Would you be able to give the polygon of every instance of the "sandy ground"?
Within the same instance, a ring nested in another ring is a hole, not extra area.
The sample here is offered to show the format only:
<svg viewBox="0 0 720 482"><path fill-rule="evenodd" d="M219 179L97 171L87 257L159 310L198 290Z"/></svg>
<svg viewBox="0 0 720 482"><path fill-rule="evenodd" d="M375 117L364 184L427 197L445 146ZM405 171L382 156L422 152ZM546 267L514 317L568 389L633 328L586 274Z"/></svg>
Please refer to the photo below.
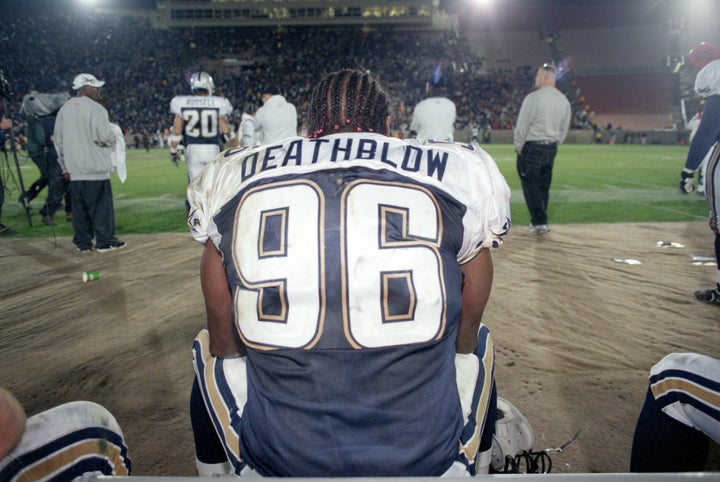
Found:
<svg viewBox="0 0 720 482"><path fill-rule="evenodd" d="M672 351L696 351L720 358L720 308L696 302L691 292L714 285L716 266L692 264L691 255L712 254L712 236L705 222L685 223L557 225L541 238L528 235L525 227L514 227L502 248L494 252L495 282L485 321L493 331L496 346L498 391L525 413L535 432L534 450L559 447L580 430L580 436L563 450L552 454L554 473L626 472L633 430L646 391L647 373L652 364ZM0 385L12 390L31 414L71 400L91 400L110 408L124 429L136 475L195 476L188 399L192 379L191 342L205 321L198 274L201 247L186 234L163 234L123 237L129 248L111 253L77 254L70 239L0 239ZM99 271L102 279L89 283L82 282L82 271ZM641 264L617 264L613 259L637 259ZM658 241L680 243L684 247L658 246Z"/></svg>

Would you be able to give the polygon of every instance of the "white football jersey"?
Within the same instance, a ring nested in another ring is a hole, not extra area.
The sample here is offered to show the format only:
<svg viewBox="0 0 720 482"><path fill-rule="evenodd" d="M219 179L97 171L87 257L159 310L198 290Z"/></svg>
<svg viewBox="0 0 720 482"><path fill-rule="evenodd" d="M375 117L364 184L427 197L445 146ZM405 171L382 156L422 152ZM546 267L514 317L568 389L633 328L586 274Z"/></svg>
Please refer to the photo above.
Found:
<svg viewBox="0 0 720 482"><path fill-rule="evenodd" d="M414 109L412 123L409 130L417 132L416 138L420 140L430 140L450 142L454 141L454 124L456 117L456 106L450 99L443 97L431 97L418 103Z"/></svg>
<svg viewBox="0 0 720 482"><path fill-rule="evenodd" d="M456 342L462 306L462 264L472 259L481 249L499 245L510 225L510 190L490 155L470 145L407 140L365 132L334 134L315 139L292 137L274 144L227 150L197 176L188 189L191 234L201 243L210 239L221 252L233 305L232 322L247 349L247 400L239 417L233 415L225 427L233 440L246 462L264 476L442 475L458 456L464 416L456 381ZM283 464L274 463L282 453Z"/></svg>
<svg viewBox="0 0 720 482"><path fill-rule="evenodd" d="M462 216L464 229L462 246L458 254L458 261L462 263L473 256L482 247L493 247L501 243L510 223L509 189L493 158L477 146L449 143L421 142L414 140L405 140L368 133L346 133L327 136L320 139L288 138L281 144L250 149L242 148L228 150L214 161L204 173L188 187L188 200L194 208L190 214L189 224L194 237L203 244L210 236L218 246L222 238L212 220L225 205L252 182L267 177L282 180L286 176L307 174L314 171L361 166L370 170L390 170L397 176L404 176L447 193L467 207Z"/></svg>
<svg viewBox="0 0 720 482"><path fill-rule="evenodd" d="M219 123L219 118L228 116L233 112L233 107L228 99L216 96L197 96L187 95L173 97L170 106L171 113L183 117L184 125L182 133L186 145L195 143L206 144L219 144L221 140L221 134Z"/></svg>

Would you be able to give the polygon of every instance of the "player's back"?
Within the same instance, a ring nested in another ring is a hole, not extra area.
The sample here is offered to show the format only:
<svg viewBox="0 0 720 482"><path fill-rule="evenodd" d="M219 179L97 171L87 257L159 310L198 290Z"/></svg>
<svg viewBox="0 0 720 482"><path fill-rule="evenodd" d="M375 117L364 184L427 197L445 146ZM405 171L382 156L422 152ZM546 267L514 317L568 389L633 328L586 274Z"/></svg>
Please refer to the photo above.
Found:
<svg viewBox="0 0 720 482"><path fill-rule="evenodd" d="M219 96L203 95L185 95L173 97L169 108L173 114L178 115L184 120L182 133L186 144L219 144L221 132L219 122L220 118L229 116L232 112L232 106L228 99Z"/></svg>
<svg viewBox="0 0 720 482"><path fill-rule="evenodd" d="M410 129L417 132L417 139L424 140L448 141L452 142L454 139L454 124L456 117L456 106L450 99L443 97L430 97L416 104L413 114L412 124Z"/></svg>
<svg viewBox="0 0 720 482"><path fill-rule="evenodd" d="M268 144L274 143L289 137L293 137L297 135L297 111L295 106L280 95L273 95L257 112L255 118L255 130L258 131L258 139L261 143Z"/></svg>
<svg viewBox="0 0 720 482"><path fill-rule="evenodd" d="M295 139L258 149L231 151L205 171L190 191L201 194L210 184L218 195L204 205L192 194L193 201L204 213L191 215L191 224L207 233L223 253L234 298L234 317L248 351L248 398L239 427L242 454L262 475L275 476L441 475L454 461L463 422L455 379L455 342L461 307L462 274L458 264L506 230L509 213L496 211L493 198L507 196L505 184L495 166L462 154L459 148L427 147L373 134L343 134L316 139ZM279 453L284 465L277 466ZM482 223L476 217L488 215Z"/></svg>

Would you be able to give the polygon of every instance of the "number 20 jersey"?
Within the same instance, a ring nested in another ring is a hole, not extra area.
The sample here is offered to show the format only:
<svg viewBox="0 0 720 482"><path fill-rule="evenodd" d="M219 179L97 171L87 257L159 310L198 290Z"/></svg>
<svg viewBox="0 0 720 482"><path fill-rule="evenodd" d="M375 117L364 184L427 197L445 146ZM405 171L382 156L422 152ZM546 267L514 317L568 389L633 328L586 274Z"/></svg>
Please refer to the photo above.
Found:
<svg viewBox="0 0 720 482"><path fill-rule="evenodd" d="M233 110L231 103L227 98L216 96L193 96L185 95L175 97L171 100L170 109L173 114L178 115L184 119L183 136L186 144L208 144L221 145L219 118L231 115Z"/></svg>
<svg viewBox="0 0 720 482"><path fill-rule="evenodd" d="M274 476L441 475L457 456L463 421L455 379L455 343L461 308L462 275L459 265L472 259L481 248L498 247L510 226L509 189L492 158L477 147L456 144L407 141L370 133L349 133L314 139L295 138L253 149L240 148L224 152L188 187L190 229L200 243L210 238L221 251L234 300L233 319L248 350L248 400L237 428L244 457L261 474Z"/></svg>

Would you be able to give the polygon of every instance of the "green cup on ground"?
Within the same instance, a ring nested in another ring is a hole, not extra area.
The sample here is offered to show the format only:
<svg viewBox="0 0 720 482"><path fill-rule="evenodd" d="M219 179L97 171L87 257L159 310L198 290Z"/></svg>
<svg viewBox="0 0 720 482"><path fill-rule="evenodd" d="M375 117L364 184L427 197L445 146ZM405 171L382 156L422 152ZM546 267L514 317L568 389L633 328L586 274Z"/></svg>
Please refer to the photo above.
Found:
<svg viewBox="0 0 720 482"><path fill-rule="evenodd" d="M98 272L84 272L82 276L83 277L83 281L87 283L88 282L100 279L100 273Z"/></svg>

